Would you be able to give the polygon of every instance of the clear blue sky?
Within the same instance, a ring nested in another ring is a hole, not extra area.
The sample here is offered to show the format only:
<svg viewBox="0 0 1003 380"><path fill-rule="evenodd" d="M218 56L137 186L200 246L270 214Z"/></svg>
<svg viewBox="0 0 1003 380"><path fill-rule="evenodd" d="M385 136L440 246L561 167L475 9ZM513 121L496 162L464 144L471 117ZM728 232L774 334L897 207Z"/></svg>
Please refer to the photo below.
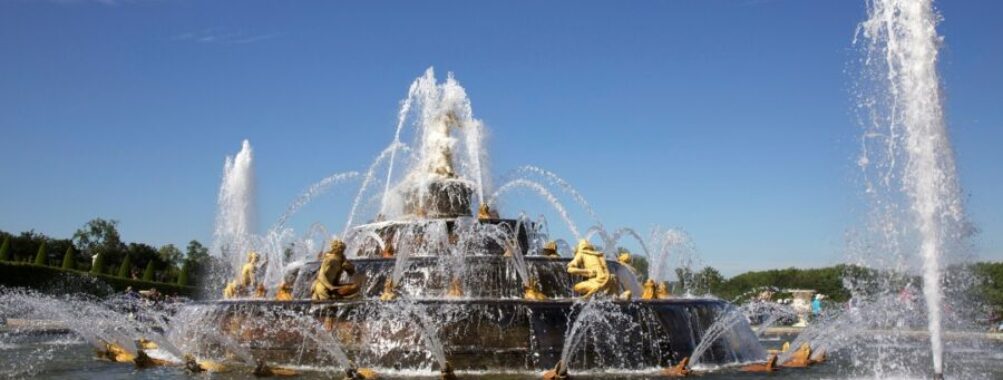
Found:
<svg viewBox="0 0 1003 380"><path fill-rule="evenodd" d="M851 43L857 23L865 17L864 1L765 1L533 2L373 2L0 0L0 229L16 232L29 229L64 238L92 217L119 219L124 240L164 244L210 239L223 156L236 153L244 137L255 145L262 225L270 224L303 189L330 173L363 169L392 138L398 103L412 80L430 66L455 73L473 100L475 115L488 123L493 171L499 175L526 163L556 171L586 196L608 225L648 230L652 225L679 226L691 233L706 262L730 274L753 268L829 265L842 258L845 231L857 222L862 209L860 176L854 164L860 131L852 112L853 61L861 56ZM948 117L971 217L983 230L976 242L981 258L1003 260L1003 43L1002 3L995 1L947 1L937 4L944 18L939 30L946 38L941 67L946 88ZM340 230L351 194L344 185L307 207L292 223L301 231L315 220ZM519 208L547 211L542 203L526 197Z"/></svg>

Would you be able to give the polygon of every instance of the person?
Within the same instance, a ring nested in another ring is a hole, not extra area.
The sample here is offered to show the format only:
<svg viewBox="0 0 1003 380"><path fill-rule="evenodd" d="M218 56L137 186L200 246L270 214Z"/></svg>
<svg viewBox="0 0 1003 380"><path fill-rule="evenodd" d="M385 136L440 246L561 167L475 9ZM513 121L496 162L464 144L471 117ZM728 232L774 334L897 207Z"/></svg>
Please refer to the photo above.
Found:
<svg viewBox="0 0 1003 380"><path fill-rule="evenodd" d="M821 313L822 308L821 301L821 300L823 296L820 294L816 294L811 304L811 311L814 318L818 318Z"/></svg>

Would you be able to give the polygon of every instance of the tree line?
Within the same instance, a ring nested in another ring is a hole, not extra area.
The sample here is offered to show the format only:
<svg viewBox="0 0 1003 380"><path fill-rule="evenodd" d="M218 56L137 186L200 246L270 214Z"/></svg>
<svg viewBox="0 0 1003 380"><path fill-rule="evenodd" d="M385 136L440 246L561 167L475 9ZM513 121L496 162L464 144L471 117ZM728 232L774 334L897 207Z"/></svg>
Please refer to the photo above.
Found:
<svg viewBox="0 0 1003 380"><path fill-rule="evenodd" d="M118 221L96 218L77 229L71 238L55 238L30 230L16 235L0 230L0 262L20 262L113 276L121 278L174 284L185 286L192 285L198 273L203 273L210 263L211 259L207 248L197 240L191 240L183 251L173 244L166 244L158 248L145 243L123 242L118 231Z"/></svg>

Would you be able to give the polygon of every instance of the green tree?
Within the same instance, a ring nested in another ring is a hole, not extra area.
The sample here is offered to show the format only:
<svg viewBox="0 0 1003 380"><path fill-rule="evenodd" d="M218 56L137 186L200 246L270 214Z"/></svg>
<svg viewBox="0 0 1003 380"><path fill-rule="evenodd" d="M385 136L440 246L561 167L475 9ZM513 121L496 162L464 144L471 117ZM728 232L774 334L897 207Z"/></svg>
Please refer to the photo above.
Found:
<svg viewBox="0 0 1003 380"><path fill-rule="evenodd" d="M725 282L725 279L718 270L712 267L708 266L693 276L693 292L696 294L716 294Z"/></svg>
<svg viewBox="0 0 1003 380"><path fill-rule="evenodd" d="M178 276L177 284L181 286L187 286L189 282L189 273L191 261L190 260L186 260L183 265Z"/></svg>
<svg viewBox="0 0 1003 380"><path fill-rule="evenodd" d="M146 267L142 279L145 281L150 281L150 282L154 281L155 270L154 266L154 262L151 260Z"/></svg>
<svg viewBox="0 0 1003 380"><path fill-rule="evenodd" d="M131 278L130 273L132 268L132 264L131 255L127 253L124 258L117 272L117 276L123 278Z"/></svg>
<svg viewBox="0 0 1003 380"><path fill-rule="evenodd" d="M172 244L168 244L161 247L158 251L158 255L161 261L165 262L171 266L175 266L181 264L183 258L183 254L177 247Z"/></svg>
<svg viewBox="0 0 1003 380"><path fill-rule="evenodd" d="M45 241L41 241L43 242L40 244L34 260L34 264L43 266L47 265L47 257L46 246Z"/></svg>
<svg viewBox="0 0 1003 380"><path fill-rule="evenodd" d="M9 261L10 259L9 255L10 241L10 236L5 236L3 241L0 245L0 261Z"/></svg>
<svg viewBox="0 0 1003 380"><path fill-rule="evenodd" d="M89 256L94 257L100 255L104 255L106 261L117 262L118 258L124 250L124 245L121 240L117 227L118 222L115 220L108 220L97 218L90 221L75 232L72 239L74 244L82 249Z"/></svg>
<svg viewBox="0 0 1003 380"><path fill-rule="evenodd" d="M98 253L92 260L91 273L96 274L102 274L104 270L105 255Z"/></svg>
<svg viewBox="0 0 1003 380"><path fill-rule="evenodd" d="M188 244L186 251L186 255L188 260L196 264L207 264L209 257L208 249L202 245L199 241L195 240L191 240Z"/></svg>
<svg viewBox="0 0 1003 380"><path fill-rule="evenodd" d="M75 269L75 254L72 244L66 249L61 268L67 270L71 270Z"/></svg>

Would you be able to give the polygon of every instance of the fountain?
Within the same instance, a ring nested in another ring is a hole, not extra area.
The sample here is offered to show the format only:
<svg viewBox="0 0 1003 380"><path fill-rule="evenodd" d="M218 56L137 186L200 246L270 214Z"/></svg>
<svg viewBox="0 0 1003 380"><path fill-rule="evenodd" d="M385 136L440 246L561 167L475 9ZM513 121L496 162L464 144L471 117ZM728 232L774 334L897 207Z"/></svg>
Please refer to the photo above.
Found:
<svg viewBox="0 0 1003 380"><path fill-rule="evenodd" d="M873 171L878 177L868 183L868 193L875 197L878 231L884 234L893 254L904 256L910 251L918 252L922 264L919 271L922 275L934 375L939 378L943 375L942 309L943 297L941 269L945 255L960 245L967 232L963 205L951 146L944 118L939 76L937 72L938 49L942 41L936 30L938 18L931 1L874 0L869 2L868 19L860 25L860 34L867 43L866 78L873 80L873 90L866 93L862 102L869 115L868 130L865 134L864 151L859 163L867 171Z"/></svg>
<svg viewBox="0 0 1003 380"><path fill-rule="evenodd" d="M720 299L669 295L667 252L677 252L682 240L673 232L650 253L647 242L631 228L607 229L583 196L557 175L532 165L516 170L517 176L491 191L482 139L484 124L474 117L466 92L451 75L440 84L430 69L412 85L402 107L393 142L378 155L363 175L347 171L326 177L295 199L268 231L258 235L254 228L254 178L250 142L244 141L240 153L225 160L213 252L225 265L205 286L211 300L161 305L131 299L128 303L39 297L13 313L59 320L108 357L145 366L173 366L195 372L243 371L261 376L297 375L303 368L344 374L352 379L371 378L377 374L436 375L448 380L464 373L518 373L533 376L553 367L563 377L607 371L686 375L691 354L695 362L728 366L764 359L767 354L744 319L729 317L727 325L716 321L734 314L735 307ZM315 224L301 237L286 226L294 214L327 188L355 178L362 181L340 236L332 236L324 225ZM551 239L545 219L532 220L523 212L506 219L498 201L514 189L527 189L550 203L568 226L575 244L572 250L564 239ZM659 255L652 277L660 284L640 285L630 256L616 252L621 237L634 239L648 258ZM570 195L595 224L583 236L548 184ZM0 291L0 307L16 306L26 295ZM135 310L152 310L134 319ZM401 143L413 132L412 144Z"/></svg>
<svg viewBox="0 0 1003 380"><path fill-rule="evenodd" d="M670 298L666 293L640 301L641 288L631 267L609 258L621 236L631 236L647 249L642 238L631 229L620 229L608 234L584 198L561 178L540 168L525 166L516 173L540 176L571 194L597 224L593 232L602 238L603 246L595 247L579 233L563 205L542 184L523 177L514 178L494 191L489 191L482 143L483 123L474 118L466 92L450 75L444 83L437 83L431 68L411 86L408 98L403 102L395 138L366 171L341 238L332 238L320 261L308 259L283 269L285 275L261 277L268 290L281 286L291 289L281 301L253 295L193 304L237 347L245 347L253 358L278 365L315 363L325 356L316 345L336 344L338 366L347 367L349 362L384 371L439 369L446 378L456 371L541 371L563 362L565 370L583 371L614 368L641 370L667 368L689 357L718 316L733 308L723 301L706 298ZM497 200L514 188L526 188L550 201L578 240L575 258L558 256L558 242L546 243L545 227L523 215L513 219L499 218ZM721 337L699 348L707 352L701 360L720 364L748 362L766 357L746 322L737 320L714 333ZM302 320L304 316L321 321L329 335L323 342L288 320ZM380 167L387 166L383 193L367 195ZM204 349L192 348L195 355L211 356L219 345L209 345ZM401 142L414 129L413 149ZM232 271L246 275L253 260ZM365 198L379 201L374 207L364 203ZM365 215L370 209L369 222L357 224ZM303 207L302 197L290 209ZM279 285L273 278L288 278Z"/></svg>

